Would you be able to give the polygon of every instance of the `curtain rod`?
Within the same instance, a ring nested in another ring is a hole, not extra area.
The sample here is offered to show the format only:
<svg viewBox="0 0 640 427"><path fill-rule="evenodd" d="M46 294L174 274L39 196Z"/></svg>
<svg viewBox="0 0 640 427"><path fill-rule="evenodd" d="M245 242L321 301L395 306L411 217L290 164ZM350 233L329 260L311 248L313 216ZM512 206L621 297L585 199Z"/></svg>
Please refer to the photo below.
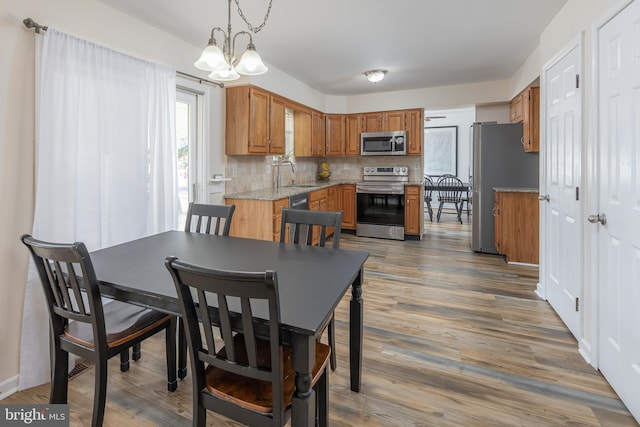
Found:
<svg viewBox="0 0 640 427"><path fill-rule="evenodd" d="M202 84L203 83L219 86L220 88L224 88L224 84L222 83L209 80L205 79L186 73L180 71L176 71L177 74L183 77L191 79L197 81ZM40 25L31 18L25 18L22 23L29 29L35 29L36 33L47 31L48 27Z"/></svg>

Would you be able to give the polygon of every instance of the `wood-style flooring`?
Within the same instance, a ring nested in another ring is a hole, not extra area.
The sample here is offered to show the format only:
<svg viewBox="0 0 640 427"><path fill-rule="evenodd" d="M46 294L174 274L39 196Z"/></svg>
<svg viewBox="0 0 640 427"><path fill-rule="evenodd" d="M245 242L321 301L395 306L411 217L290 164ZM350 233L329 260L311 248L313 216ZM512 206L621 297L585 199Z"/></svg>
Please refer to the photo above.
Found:
<svg viewBox="0 0 640 427"><path fill-rule="evenodd" d="M599 372L586 363L579 354L576 340L548 304L534 295L538 274L537 267L506 264L501 257L471 253L469 224L457 224L455 215L444 213L440 223L426 222L426 237L421 241L394 241L355 237L351 234L342 234L341 247L369 250L370 257L365 266L364 301L364 346L362 391L358 394L349 390L348 349L348 293L336 312L338 370L330 373L330 415L333 426L638 426L636 422ZM191 423L191 388L190 373L173 394L166 391L163 335L143 343L143 356L125 373L119 372L117 357L111 360L105 426L183 426ZM90 367L70 380L69 400L72 426L89 426L92 406L94 370ZM0 403L47 403L49 386L42 386L12 395ZM234 426L238 424L209 411L208 426Z"/></svg>

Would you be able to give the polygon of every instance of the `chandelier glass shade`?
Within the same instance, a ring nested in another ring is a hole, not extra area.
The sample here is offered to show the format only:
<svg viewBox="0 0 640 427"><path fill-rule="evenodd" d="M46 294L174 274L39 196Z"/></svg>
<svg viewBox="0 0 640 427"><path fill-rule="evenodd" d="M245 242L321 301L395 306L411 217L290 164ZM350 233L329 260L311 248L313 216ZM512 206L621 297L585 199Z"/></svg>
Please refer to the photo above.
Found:
<svg viewBox="0 0 640 427"><path fill-rule="evenodd" d="M231 19L231 0L228 0L228 20L227 33L221 27L215 27L211 30L211 34L207 45L203 51L200 57L194 64L195 67L205 71L210 71L209 78L218 81L232 81L238 79L241 75L258 75L266 73L268 69L263 62L253 43L252 35L246 31L241 31L232 36ZM249 42L245 51L241 56L239 61L236 61L235 48L236 38L241 35L247 35L249 38ZM222 33L223 38L222 49L218 46L215 36L215 32ZM266 22L270 9L270 5L264 23L255 30L247 21L249 28L255 32L259 31ZM241 17L245 19L240 9L239 10ZM236 1L239 9L239 0Z"/></svg>

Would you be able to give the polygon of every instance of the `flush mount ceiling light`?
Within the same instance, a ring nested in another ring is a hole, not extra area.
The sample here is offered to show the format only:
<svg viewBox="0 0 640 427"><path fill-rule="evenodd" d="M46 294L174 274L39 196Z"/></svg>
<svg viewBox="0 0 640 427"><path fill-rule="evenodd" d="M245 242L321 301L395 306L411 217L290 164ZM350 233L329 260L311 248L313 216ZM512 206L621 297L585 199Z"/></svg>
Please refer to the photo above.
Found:
<svg viewBox="0 0 640 427"><path fill-rule="evenodd" d="M377 69L375 70L366 71L364 74L370 82L375 83L377 83L382 80L387 72L387 70Z"/></svg>
<svg viewBox="0 0 640 427"><path fill-rule="evenodd" d="M209 77L214 80L221 81L230 81L238 79L241 75L258 75L266 73L268 69L257 52L250 33L246 31L241 31L232 36L231 19L231 0L228 0L228 20L227 33L221 27L213 27L207 46L203 51L200 57L194 64L197 68L207 71L211 71ZM264 19L263 23L257 27L253 27L247 20L239 5L239 0L235 0L238 10L239 15L247 25L249 30L255 34L261 30L265 25L268 19L272 5L272 0L270 0ZM238 62L236 64L235 45L236 38L241 34L245 34L249 36L249 43L245 51ZM222 50L218 46L214 34L217 31L223 34Z"/></svg>

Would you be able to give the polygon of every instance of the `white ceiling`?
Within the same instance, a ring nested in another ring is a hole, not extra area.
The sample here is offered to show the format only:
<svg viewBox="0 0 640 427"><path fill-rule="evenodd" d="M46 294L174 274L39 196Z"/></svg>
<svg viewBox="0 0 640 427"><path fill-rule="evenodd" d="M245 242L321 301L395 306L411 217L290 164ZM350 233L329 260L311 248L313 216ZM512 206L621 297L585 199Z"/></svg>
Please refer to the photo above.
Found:
<svg viewBox="0 0 640 427"><path fill-rule="evenodd" d="M540 33L568 0L317 0L274 0L268 23L254 38L255 45L264 61L327 95L351 95L412 89L510 78L537 47ZM226 29L228 1L224 0L100 0L100 1L170 33L196 46L205 47L212 27L219 26ZM256 26L262 23L269 0L241 0L240 5L251 24ZM363 75L364 71L377 68L388 69L388 74L381 83L370 84ZM238 14L235 0L231 10L233 34L246 29ZM239 36L237 46L238 53L244 51L247 37Z"/></svg>

